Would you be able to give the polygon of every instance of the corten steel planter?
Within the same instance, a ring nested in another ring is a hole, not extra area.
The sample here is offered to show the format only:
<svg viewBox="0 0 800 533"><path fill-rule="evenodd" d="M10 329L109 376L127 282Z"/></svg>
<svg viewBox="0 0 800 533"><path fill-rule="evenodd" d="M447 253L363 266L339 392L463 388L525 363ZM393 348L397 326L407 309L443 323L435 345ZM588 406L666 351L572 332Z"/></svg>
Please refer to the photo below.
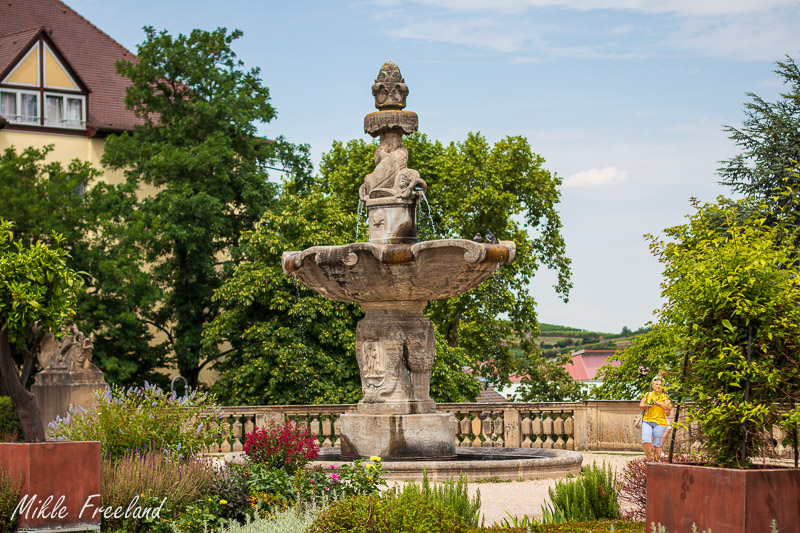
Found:
<svg viewBox="0 0 800 533"><path fill-rule="evenodd" d="M100 529L101 515L92 513L100 504L101 480L101 443L96 441L84 442L8 443L0 443L0 463L17 483L22 485L21 497L29 496L25 503L35 500L26 511L19 509L16 526L16 531L80 531Z"/></svg>
<svg viewBox="0 0 800 533"><path fill-rule="evenodd" d="M696 525L698 531L711 531L715 533L745 533L768 532L773 519L777 521L778 531L800 531L800 469L791 468L739 469L726 469L683 464L647 463L647 496L646 523L648 528L654 523L665 527L668 533L680 533L692 531L692 524Z"/></svg>

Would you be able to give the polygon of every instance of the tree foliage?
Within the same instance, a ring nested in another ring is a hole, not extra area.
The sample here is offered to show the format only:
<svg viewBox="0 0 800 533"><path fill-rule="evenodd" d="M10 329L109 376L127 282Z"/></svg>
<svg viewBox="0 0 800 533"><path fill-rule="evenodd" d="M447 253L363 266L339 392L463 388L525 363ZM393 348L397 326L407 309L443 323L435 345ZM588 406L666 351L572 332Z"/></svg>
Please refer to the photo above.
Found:
<svg viewBox="0 0 800 533"><path fill-rule="evenodd" d="M466 141L444 145L421 134L413 134L403 141L409 152L409 168L417 169L428 184L427 200L431 207L430 215L424 205L420 210L419 235L421 239L444 238L470 238L489 229L500 239L515 241L518 254L512 263L499 269L490 280L463 295L429 303L426 313L450 346L463 348L471 357L492 363L475 369L496 386L506 382L510 373L525 369L517 367L506 339L516 334L521 338L520 347L526 355L534 355L537 349L529 339L538 337L534 297L529 293L529 284L541 264L558 273L557 291L566 299L570 286L570 261L565 255L565 244L560 232L561 224L557 210L559 178L543 168L544 160L533 152L523 137L508 137L491 146L480 134L469 134ZM355 210L358 199L357 191L365 175L372 171L375 144L353 139L347 143L335 142L331 150L322 157L320 173L323 185L345 206ZM366 225L361 223L359 234L362 240L367 238Z"/></svg>
<svg viewBox="0 0 800 533"><path fill-rule="evenodd" d="M781 224L766 225L767 206L758 214L742 220L736 212L736 205L696 205L696 212L686 224L665 230L670 241L651 237L651 249L665 266L663 292L666 302L660 313L660 324L671 331L677 349L689 355L689 369L682 393L693 401L688 417L699 422L707 438L705 449L714 463L721 466L747 466L752 458L771 446L771 427L781 423L789 429L791 417L797 417L797 403L800 398L800 280L796 253ZM726 230L720 231L716 220L726 219ZM782 409L790 410L790 415L781 414Z"/></svg>
<svg viewBox="0 0 800 533"><path fill-rule="evenodd" d="M104 279L98 289L113 298L131 289L141 295L137 306L130 308L130 318L158 331L170 358L191 386L196 386L200 369L220 356L217 347L202 343L202 327L218 316L218 303L211 297L241 259L240 234L250 229L275 200L276 186L268 181L267 166L288 165L299 181L308 171L307 147L293 147L283 140L267 141L257 135L256 124L269 122L275 116L267 88L262 86L257 69L245 71L230 45L242 32L219 29L212 32L197 30L175 37L146 27L146 40L138 48L138 62L120 61L117 65L118 72L132 81L126 92L126 105L144 122L131 133L108 137L102 163L112 169L123 169L127 181L119 187L108 187L106 201L115 208L108 220L106 255L126 263L119 279Z"/></svg>
<svg viewBox="0 0 800 533"><path fill-rule="evenodd" d="M795 169L800 158L800 69L794 60L787 56L786 61L777 63L778 67L775 71L789 88L777 102L769 102L752 93L747 93L751 101L745 104L745 119L741 129L730 126L725 128L731 138L742 152L724 163L719 172L723 183L730 186L734 191L753 197L764 199L771 197L776 188L787 185L792 186L800 184Z"/></svg>
<svg viewBox="0 0 800 533"><path fill-rule="evenodd" d="M44 435L41 414L32 394L26 388L27 381L33 367L39 343L45 334L51 332L58 334L65 322L75 314L76 300L75 294L81 287L82 281L79 275L67 266L68 254L64 249L49 247L39 240L28 247L21 240L13 241L13 223L0 218L0 372L5 386L18 412L25 440L29 442L44 441ZM62 240L60 236L53 234L53 241L58 245ZM15 362L15 353L21 362L21 369Z"/></svg>

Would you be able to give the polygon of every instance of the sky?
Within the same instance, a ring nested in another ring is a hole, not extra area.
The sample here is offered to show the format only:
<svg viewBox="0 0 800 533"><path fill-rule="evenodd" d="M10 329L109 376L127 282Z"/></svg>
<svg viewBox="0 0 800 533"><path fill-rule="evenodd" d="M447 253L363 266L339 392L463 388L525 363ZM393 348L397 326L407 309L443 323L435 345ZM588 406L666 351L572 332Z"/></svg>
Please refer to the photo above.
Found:
<svg viewBox="0 0 800 533"><path fill-rule="evenodd" d="M554 292L555 275L541 269L532 285L540 321L611 333L645 326L660 305L661 264L650 254L645 234L662 235L663 229L682 223L690 212L689 198L711 201L730 190L718 184L718 163L738 153L723 126L741 127L749 92L775 102L783 88L774 63L788 56L800 59L800 2L794 0L300 0L288 1L194 0L66 0L67 4L131 51L144 39L143 25L174 34L221 27L245 32L232 46L247 68L258 67L279 116L259 130L265 135L310 145L315 167L334 140L365 139L362 116L374 110L371 86L385 60L397 63L410 89L407 108L419 114L419 129L430 138L447 143L465 139L468 132L479 132L493 143L509 135L522 135L545 160L545 168L563 179L559 208L568 255L572 260L573 288L566 304ZM435 183L429 183L428 198L435 209Z"/></svg>

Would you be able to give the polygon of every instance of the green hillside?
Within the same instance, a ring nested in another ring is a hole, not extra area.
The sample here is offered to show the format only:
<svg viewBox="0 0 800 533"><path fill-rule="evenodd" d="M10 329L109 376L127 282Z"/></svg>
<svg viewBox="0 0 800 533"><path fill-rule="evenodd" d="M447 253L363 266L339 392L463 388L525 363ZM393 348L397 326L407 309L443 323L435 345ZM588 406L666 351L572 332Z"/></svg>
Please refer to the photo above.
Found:
<svg viewBox="0 0 800 533"><path fill-rule="evenodd" d="M644 333L649 330L649 326L632 331L625 326L619 334L598 332L558 325L541 323L540 328L540 334L536 341L545 357L551 357L561 353L566 353L576 350L616 350L626 348L636 336Z"/></svg>

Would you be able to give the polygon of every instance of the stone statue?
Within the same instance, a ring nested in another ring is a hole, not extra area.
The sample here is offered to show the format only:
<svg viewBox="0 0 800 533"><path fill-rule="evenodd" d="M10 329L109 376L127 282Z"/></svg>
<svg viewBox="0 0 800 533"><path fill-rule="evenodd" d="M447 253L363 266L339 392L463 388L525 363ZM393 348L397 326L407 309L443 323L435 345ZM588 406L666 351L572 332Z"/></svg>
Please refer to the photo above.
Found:
<svg viewBox="0 0 800 533"><path fill-rule="evenodd" d="M40 347L39 360L43 370L65 370L69 371L80 370L97 370L91 361L93 350L93 342L80 331L75 323L70 323L67 327L67 335L59 341L55 339L55 335L51 333L46 335L43 339Z"/></svg>
<svg viewBox="0 0 800 533"><path fill-rule="evenodd" d="M427 186L417 170L407 169L408 151L402 144L402 136L417 130L418 120L416 113L401 110L406 107L406 97L409 91L396 64L387 61L381 68L372 90L378 112L369 114L365 119L365 132L374 137L380 136L381 142L374 154L375 170L366 176L359 190L360 199L365 202L371 199L392 198L401 201L418 200L427 191Z"/></svg>
<svg viewBox="0 0 800 533"><path fill-rule="evenodd" d="M42 368L36 375L32 390L38 403L45 423L53 420L58 416L64 417L71 405L89 408L95 404L94 392L105 390L107 386L102 373L92 362L93 348L93 341L80 331L75 323L70 323L65 329L66 336L57 341L54 334L48 334L43 338L38 356L39 363Z"/></svg>

